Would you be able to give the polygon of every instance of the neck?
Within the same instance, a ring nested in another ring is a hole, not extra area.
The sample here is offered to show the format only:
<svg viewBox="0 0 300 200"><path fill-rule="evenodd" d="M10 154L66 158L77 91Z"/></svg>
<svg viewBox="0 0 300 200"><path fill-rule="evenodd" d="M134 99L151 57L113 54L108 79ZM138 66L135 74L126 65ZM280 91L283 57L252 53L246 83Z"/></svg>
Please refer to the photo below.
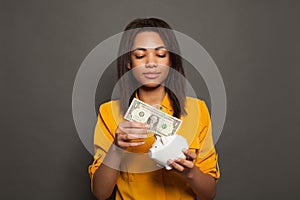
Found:
<svg viewBox="0 0 300 200"><path fill-rule="evenodd" d="M146 103L150 105L154 105L161 104L165 95L165 89L163 85L161 85L155 88L148 88L143 86L138 89L138 93L139 99Z"/></svg>

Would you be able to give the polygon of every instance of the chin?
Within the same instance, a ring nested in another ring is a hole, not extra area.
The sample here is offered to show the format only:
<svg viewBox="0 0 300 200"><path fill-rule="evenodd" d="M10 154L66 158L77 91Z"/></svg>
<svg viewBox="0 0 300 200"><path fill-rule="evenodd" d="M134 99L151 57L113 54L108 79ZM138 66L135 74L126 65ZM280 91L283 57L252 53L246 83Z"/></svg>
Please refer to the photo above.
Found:
<svg viewBox="0 0 300 200"><path fill-rule="evenodd" d="M141 85L143 86L141 87L149 89L153 89L157 88L161 86L161 84L155 83L145 83Z"/></svg>

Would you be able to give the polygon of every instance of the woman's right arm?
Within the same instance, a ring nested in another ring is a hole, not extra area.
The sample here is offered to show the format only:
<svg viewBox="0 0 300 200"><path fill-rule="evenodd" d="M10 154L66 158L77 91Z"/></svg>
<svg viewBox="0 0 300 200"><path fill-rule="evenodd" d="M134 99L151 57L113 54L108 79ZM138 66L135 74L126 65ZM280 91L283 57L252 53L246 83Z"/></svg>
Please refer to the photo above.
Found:
<svg viewBox="0 0 300 200"><path fill-rule="evenodd" d="M143 123L131 122L126 121L119 124L117 128L113 145L111 145L107 153L103 162L95 172L93 176L93 193L98 200L104 200L108 198L112 193L116 183L118 176L119 170L119 165L120 165L123 152L127 147L139 146L144 144L144 140L147 136L149 126Z"/></svg>

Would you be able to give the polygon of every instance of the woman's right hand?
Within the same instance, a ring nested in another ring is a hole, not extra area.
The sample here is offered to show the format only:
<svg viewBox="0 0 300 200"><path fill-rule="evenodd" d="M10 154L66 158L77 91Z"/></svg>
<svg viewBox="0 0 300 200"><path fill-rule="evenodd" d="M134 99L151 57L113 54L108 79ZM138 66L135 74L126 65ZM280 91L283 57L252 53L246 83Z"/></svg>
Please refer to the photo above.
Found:
<svg viewBox="0 0 300 200"><path fill-rule="evenodd" d="M126 149L124 148L130 147L139 146L144 144L144 139L148 137L147 136L149 129L149 125L144 123L134 122L125 121L120 123L119 123L118 127L116 131L116 135L114 143L121 148Z"/></svg>

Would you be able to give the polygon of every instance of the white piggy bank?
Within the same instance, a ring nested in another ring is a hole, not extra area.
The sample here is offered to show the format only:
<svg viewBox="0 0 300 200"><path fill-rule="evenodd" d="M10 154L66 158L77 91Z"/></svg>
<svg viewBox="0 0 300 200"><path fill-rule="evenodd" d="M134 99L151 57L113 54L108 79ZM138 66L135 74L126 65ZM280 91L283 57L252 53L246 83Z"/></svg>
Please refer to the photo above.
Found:
<svg viewBox="0 0 300 200"><path fill-rule="evenodd" d="M172 169L172 167L168 165L167 161L170 159L174 160L178 158L186 158L182 151L184 149L182 148L188 149L188 144L185 138L180 135L174 134L175 135L164 137L158 138L154 143L149 151L149 157L155 160L159 165L163 166L168 170Z"/></svg>

